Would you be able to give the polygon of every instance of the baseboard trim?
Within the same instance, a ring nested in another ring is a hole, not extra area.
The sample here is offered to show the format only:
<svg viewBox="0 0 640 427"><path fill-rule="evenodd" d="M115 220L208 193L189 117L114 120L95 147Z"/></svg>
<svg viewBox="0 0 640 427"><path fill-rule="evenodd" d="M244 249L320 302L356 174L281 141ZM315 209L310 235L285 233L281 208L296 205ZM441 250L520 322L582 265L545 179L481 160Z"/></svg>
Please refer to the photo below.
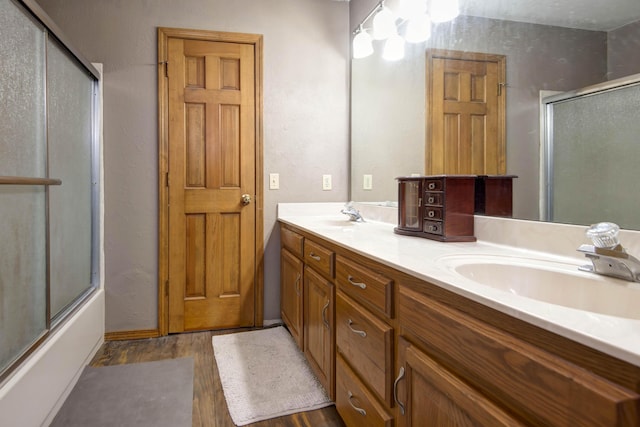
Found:
<svg viewBox="0 0 640 427"><path fill-rule="evenodd" d="M151 329L147 330L136 330L126 331L106 332L104 336L105 341L133 340L140 339L155 338L160 337L160 333L158 329Z"/></svg>

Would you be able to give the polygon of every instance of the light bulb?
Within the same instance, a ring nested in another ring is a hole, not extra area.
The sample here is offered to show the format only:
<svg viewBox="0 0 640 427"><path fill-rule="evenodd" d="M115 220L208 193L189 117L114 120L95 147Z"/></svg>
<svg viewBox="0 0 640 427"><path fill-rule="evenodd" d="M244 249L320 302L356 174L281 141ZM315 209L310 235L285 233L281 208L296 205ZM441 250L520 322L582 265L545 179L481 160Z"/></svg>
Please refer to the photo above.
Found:
<svg viewBox="0 0 640 427"><path fill-rule="evenodd" d="M459 14L459 5L458 0L432 0L430 12L432 22L438 23L450 21L456 18Z"/></svg>
<svg viewBox="0 0 640 427"><path fill-rule="evenodd" d="M376 14L373 19L373 38L377 40L383 40L388 38L388 37L396 32L395 18L392 13L387 7L383 6Z"/></svg>
<svg viewBox="0 0 640 427"><path fill-rule="evenodd" d="M413 18L408 21L407 28L405 34L405 40L412 43L420 43L425 41L429 39L431 35L431 21L429 15L423 14Z"/></svg>
<svg viewBox="0 0 640 427"><path fill-rule="evenodd" d="M363 58L368 56L372 54L374 50L373 51L372 40L370 34L366 30L362 29L354 36L353 42L353 58Z"/></svg>
<svg viewBox="0 0 640 427"><path fill-rule="evenodd" d="M404 56L404 39L396 33L389 37L385 43L383 54L383 58L387 60L394 61L402 59Z"/></svg>
<svg viewBox="0 0 640 427"><path fill-rule="evenodd" d="M427 9L427 4L426 0L401 0L399 6L398 12L398 16L403 19L408 20L416 16L426 13Z"/></svg>

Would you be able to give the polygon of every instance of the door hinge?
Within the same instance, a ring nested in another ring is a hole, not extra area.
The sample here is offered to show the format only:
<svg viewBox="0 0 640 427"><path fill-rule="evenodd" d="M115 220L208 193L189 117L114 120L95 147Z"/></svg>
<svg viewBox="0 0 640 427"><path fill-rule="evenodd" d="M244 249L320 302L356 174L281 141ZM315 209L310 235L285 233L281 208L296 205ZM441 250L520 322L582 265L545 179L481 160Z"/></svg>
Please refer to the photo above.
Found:
<svg viewBox="0 0 640 427"><path fill-rule="evenodd" d="M166 171L165 176L166 187L169 187L170 183L169 176L169 172L167 172Z"/></svg>
<svg viewBox="0 0 640 427"><path fill-rule="evenodd" d="M168 297L169 295L169 280L166 280L165 283L165 296Z"/></svg>
<svg viewBox="0 0 640 427"><path fill-rule="evenodd" d="M168 61L163 61L158 63L160 64L158 65L163 65L164 67L165 73L165 77L169 78L168 73Z"/></svg>
<svg viewBox="0 0 640 427"><path fill-rule="evenodd" d="M508 86L506 82L500 82L499 84L498 82L497 95L500 96L502 95L503 86L504 88L508 87Z"/></svg>

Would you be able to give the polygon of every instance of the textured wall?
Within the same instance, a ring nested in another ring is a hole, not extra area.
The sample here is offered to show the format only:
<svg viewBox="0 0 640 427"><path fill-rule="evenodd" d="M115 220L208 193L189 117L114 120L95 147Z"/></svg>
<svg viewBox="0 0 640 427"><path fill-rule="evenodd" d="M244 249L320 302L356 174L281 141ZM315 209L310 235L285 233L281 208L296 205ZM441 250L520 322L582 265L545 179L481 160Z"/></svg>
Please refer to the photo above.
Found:
<svg viewBox="0 0 640 427"><path fill-rule="evenodd" d="M608 59L608 79L614 79L634 74L640 73L640 55L637 54L640 50L640 21L639 21L608 32L608 50L609 54Z"/></svg>
<svg viewBox="0 0 640 427"><path fill-rule="evenodd" d="M152 329L157 327L157 50L156 27L174 27L264 34L264 173L280 172L280 191L271 191L265 188L264 218L265 234L265 319L279 318L279 235L275 228L277 202L304 201L343 201L347 199L349 174L348 119L348 3L323 0L120 0L98 1L76 0L38 0L42 7L54 20L77 49L91 61L104 63L105 240L106 262L106 331ZM333 191L321 191L321 174L333 174Z"/></svg>

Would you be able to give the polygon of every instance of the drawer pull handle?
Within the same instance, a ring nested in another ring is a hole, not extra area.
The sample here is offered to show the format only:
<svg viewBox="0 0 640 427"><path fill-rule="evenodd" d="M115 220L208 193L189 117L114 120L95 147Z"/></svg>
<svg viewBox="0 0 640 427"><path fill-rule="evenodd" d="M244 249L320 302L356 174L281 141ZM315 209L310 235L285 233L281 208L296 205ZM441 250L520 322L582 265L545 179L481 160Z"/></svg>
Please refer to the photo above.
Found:
<svg viewBox="0 0 640 427"><path fill-rule="evenodd" d="M326 313L330 303L329 299L323 307L322 312L322 320L325 326L328 330L330 330L330 326L328 321L326 317Z"/></svg>
<svg viewBox="0 0 640 427"><path fill-rule="evenodd" d="M350 391L348 391L348 399L349 403L353 409L363 416L366 416L366 411L362 408L355 406L353 402L352 403L353 393Z"/></svg>
<svg viewBox="0 0 640 427"><path fill-rule="evenodd" d="M432 182L427 184L429 185L427 186L429 190L432 190L436 188L436 184Z"/></svg>
<svg viewBox="0 0 640 427"><path fill-rule="evenodd" d="M405 370L404 367L400 367L399 374L397 378L395 379L393 388L394 398L394 399L398 406L399 406L401 415L405 415L405 405L401 402L399 401L397 392L397 388L399 381L403 378L405 374Z"/></svg>
<svg viewBox="0 0 640 427"><path fill-rule="evenodd" d="M361 330L354 329L352 326L354 322L353 323L352 319L348 319L348 326L351 331L356 334L361 336L362 338L366 338L367 334L365 331Z"/></svg>
<svg viewBox="0 0 640 427"><path fill-rule="evenodd" d="M365 283L360 282L356 282L353 280L354 278L353 276L349 275L348 278L349 283L354 286L358 287L364 290L367 287Z"/></svg>
<svg viewBox="0 0 640 427"><path fill-rule="evenodd" d="M311 258L317 261L320 261L321 259L321 257L312 252L311 251L310 256Z"/></svg>
<svg viewBox="0 0 640 427"><path fill-rule="evenodd" d="M433 211L428 211L428 216L429 218L433 218L435 216L435 212Z"/></svg>
<svg viewBox="0 0 640 427"><path fill-rule="evenodd" d="M300 282L301 276L298 272L295 284L295 290L297 295L299 296L301 295L300 290Z"/></svg>

